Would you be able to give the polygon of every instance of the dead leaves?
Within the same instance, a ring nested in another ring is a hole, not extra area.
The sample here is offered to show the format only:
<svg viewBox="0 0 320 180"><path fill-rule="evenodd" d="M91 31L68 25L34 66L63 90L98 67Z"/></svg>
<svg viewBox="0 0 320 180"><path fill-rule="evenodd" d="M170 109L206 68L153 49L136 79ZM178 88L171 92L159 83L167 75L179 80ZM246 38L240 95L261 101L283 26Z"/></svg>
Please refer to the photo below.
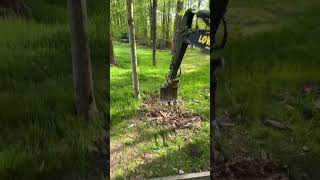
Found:
<svg viewBox="0 0 320 180"><path fill-rule="evenodd" d="M265 159L266 160L260 159L247 158L244 158L236 160L233 161L216 163L216 164L213 169L214 170L214 174L213 175L214 179L248 179L248 178L252 179L256 178L263 179L267 179L271 177L282 180L286 180L289 178L283 172L282 168L273 162L269 160Z"/></svg>
<svg viewBox="0 0 320 180"><path fill-rule="evenodd" d="M141 111L144 115L145 119L158 126L166 126L173 130L177 129L190 128L194 127L195 128L200 128L201 124L201 120L200 115L196 113L191 111L182 111L176 106L171 106L165 105L160 103L159 98L158 96L152 96L151 98L142 105L140 109Z"/></svg>

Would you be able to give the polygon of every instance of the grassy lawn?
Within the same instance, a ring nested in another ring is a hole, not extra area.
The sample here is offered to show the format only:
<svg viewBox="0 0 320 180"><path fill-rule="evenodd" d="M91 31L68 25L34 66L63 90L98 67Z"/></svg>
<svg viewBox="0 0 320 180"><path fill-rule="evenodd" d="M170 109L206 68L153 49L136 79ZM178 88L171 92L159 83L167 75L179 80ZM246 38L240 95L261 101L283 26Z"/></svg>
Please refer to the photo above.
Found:
<svg viewBox="0 0 320 180"><path fill-rule="evenodd" d="M29 3L33 16L28 20L18 17L0 18L0 63L0 109L0 179L73 179L91 176L100 178L96 170L96 162L90 160L94 141L99 132L103 131L104 113L98 119L91 123L78 119L75 113L69 33L67 10L66 4L62 1L53 3L48 1L30 1ZM106 110L105 86L106 76L105 78L106 56L105 50L106 44L106 36L103 17L96 14L91 13L93 7L90 5L89 27L94 78L95 94L98 108L102 113Z"/></svg>
<svg viewBox="0 0 320 180"><path fill-rule="evenodd" d="M226 60L224 69L219 71L218 105L220 114L224 114L224 118L231 119L237 126L226 129L222 132L223 138L223 152L225 156L231 159L244 153L249 155L258 157L264 151L281 164L287 167L291 179L319 179L320 175L318 165L320 161L320 110L318 104L320 96L316 89L320 87L320 60L317 47L320 39L318 35L320 31L318 18L320 5L318 1L309 1L305 3L298 1L246 1L236 2L232 1L230 6L227 18L230 19L231 38L227 47L223 53ZM291 127L293 131L280 130L264 125L266 119L276 120ZM310 93L304 93L303 88L307 85L313 88Z"/></svg>
<svg viewBox="0 0 320 180"><path fill-rule="evenodd" d="M132 92L131 73L129 53L129 48L127 44L119 43L115 43L115 52L119 65L118 67L111 67L111 149L111 178L116 178L120 179L142 173L146 177L155 177L176 174L178 169L188 172L196 172L202 170L207 170L209 166L209 66L209 55L200 53L199 49L189 50L185 56L182 67L181 85L179 91L180 97L183 102L182 106L193 110L200 113L203 122L201 128L197 130L187 130L179 132L175 135L170 135L170 140L166 146L158 145L149 138L140 139L135 130L126 128L135 121L139 121L139 105L152 94L158 93L160 86L164 81L165 77L169 71L169 66L171 58L171 53L167 50L162 50L157 52L157 67L152 66L151 56L152 50L141 47L137 48L138 63L140 87L142 99L138 102L133 99ZM197 157L190 157L187 146L191 144L198 144L201 154ZM141 131L145 131L144 136L148 137L150 126L145 125L140 127ZM182 139L188 135L191 137L187 140ZM150 157L145 160L145 156Z"/></svg>
<svg viewBox="0 0 320 180"><path fill-rule="evenodd" d="M222 128L222 153L226 161L242 156L259 157L265 152L273 160L285 167L291 179L320 179L318 164L320 164L320 112L319 107L320 97L319 93L320 83L319 69L320 63L318 48L320 25L318 20L320 4L315 0L304 2L295 0L291 1L264 0L260 1L244 0L246 1L231 1L227 17L229 21L230 37L227 47L223 52L225 59L225 67L219 70L219 84L217 97L218 115L222 121L226 119L234 123L234 127ZM141 173L147 177L151 177L176 174L176 169L181 169L188 173L207 169L209 162L208 146L209 140L209 103L208 99L209 87L209 67L208 56L201 54L195 50L189 50L183 62L180 91L180 96L183 101L183 106L200 113L204 122L200 131L189 130L190 137L188 141L178 140L187 134L177 135L167 147L156 146L152 141L137 141L137 134L128 127L135 121L139 121L139 107L150 94L157 92L168 70L170 55L168 51L158 51L158 67L151 67L151 50L139 47L138 54L139 77L142 96L142 101L136 102L132 97L132 92L129 50L126 44L115 43L116 53L120 67L111 67L111 149L111 154L115 153L115 159L111 159L111 176L119 179ZM265 125L265 120L275 120L290 127L292 130L281 130ZM195 158L188 155L188 147L190 143L198 144L202 153L199 157ZM307 86L312 88L308 93L303 90ZM142 158L146 156L151 158Z"/></svg>

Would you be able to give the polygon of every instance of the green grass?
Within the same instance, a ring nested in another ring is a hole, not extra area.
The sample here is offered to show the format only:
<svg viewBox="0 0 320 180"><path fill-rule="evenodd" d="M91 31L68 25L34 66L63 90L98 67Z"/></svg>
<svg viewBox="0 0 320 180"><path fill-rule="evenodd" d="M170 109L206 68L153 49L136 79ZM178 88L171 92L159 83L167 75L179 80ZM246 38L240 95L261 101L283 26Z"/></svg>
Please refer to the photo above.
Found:
<svg viewBox="0 0 320 180"><path fill-rule="evenodd" d="M273 160L283 165L287 165L290 179L319 179L320 177L318 165L320 161L320 136L319 131L320 111L313 103L319 98L319 94L312 93L304 96L302 92L304 84L311 83L320 85L319 67L320 63L318 48L320 25L318 20L320 4L317 0L305 2L295 0L289 1L265 0L261 1L247 0L245 1L231 1L228 9L227 18L229 22L230 36L227 47L221 53L225 58L225 67L219 70L219 83L217 97L218 113L224 112L237 126L222 129L222 153L227 161L242 156L259 157L262 150L270 154ZM181 142L181 150L179 150L179 140L173 140L171 145L166 148L159 147L152 143L144 143L139 145L134 138L127 138L132 132L127 128L131 123L130 119L138 114L138 107L141 102L136 102L132 97L130 63L128 46L121 44L116 44L116 52L120 67L111 67L111 117L112 121L111 130L111 147L114 145L125 144L123 155L135 155L129 151L135 149L144 153L149 151L156 156L152 161L147 163L135 158L128 160L132 164L123 165L121 169L115 172L114 176L120 179L124 176L132 176L134 171L141 172L148 177L162 176L176 173L172 167L186 167L186 172L197 171L196 167L191 167L186 162L191 159L187 154L187 142ZM209 68L208 61L200 61L199 54L194 51L189 51L183 64L180 88L182 97L187 107L200 112L204 119L208 119ZM143 98L157 91L167 72L170 58L169 52L164 51L158 52L158 64L156 68L151 66L151 50L139 47L138 52L138 60L140 84ZM264 125L265 119L271 119L279 121L292 127L292 131L280 130ZM209 143L206 126L199 133L203 144ZM195 164L205 165L205 156L201 156ZM192 135L191 141L198 142L196 133ZM309 151L303 152L303 146L309 147ZM281 102L284 98L288 100L285 103ZM201 102L196 104L193 98ZM207 145L200 145L204 149Z"/></svg>
<svg viewBox="0 0 320 180"><path fill-rule="evenodd" d="M218 107L223 111L227 111L231 119L238 125L234 128L223 131L224 141L229 143L224 144L224 154L231 159L240 154L230 148L239 149L244 147L250 156L258 156L262 150L272 155L273 159L283 165L288 165L291 179L302 179L304 175L309 179L320 179L318 165L320 161L320 151L319 130L320 114L313 102L320 96L314 93L309 95L302 95L303 84L314 83L320 86L320 78L319 74L320 60L318 52L318 45L320 28L318 20L320 4L316 1L311 1L304 3L296 1L266 2L250 1L255 2L249 5L249 0L231 4L228 16L230 20L230 29L236 30L230 32L231 36L228 46L223 53L226 60L226 67L219 71ZM265 119L275 119L294 128L292 132L282 131L263 125ZM231 136L238 136L241 140L233 143ZM287 103L281 103L284 96L289 96ZM303 152L302 146L310 148L310 152Z"/></svg>
<svg viewBox="0 0 320 180"><path fill-rule="evenodd" d="M169 66L171 58L171 53L167 50L161 50L157 51L157 67L152 67L151 50L139 46L137 49L139 79L141 95L141 101L134 100L132 92L131 71L129 48L127 44L119 43L115 42L115 52L119 67L111 67L111 85L110 89L111 99L111 149L120 149L119 151L111 150L111 155L116 157L111 159L111 178L121 179L125 177L131 177L141 173L146 177L156 177L176 174L178 169L182 169L186 172L195 172L209 169L209 63L209 54L201 54L199 50L188 50L182 65L182 70L181 83L179 89L179 97L183 102L183 107L191 109L200 113L203 121L203 125L201 129L195 130L194 129L180 132L182 134L174 135L169 133L169 140L166 146L163 146L160 135L158 135L156 144L153 137L161 131L166 131L154 129L147 124L140 126L142 132L141 136L131 129L126 128L132 123L132 119L137 119L139 115L138 108L141 103L152 94L158 93L160 86L164 81L165 77L169 71ZM191 144L199 144L200 154L198 157L190 157L188 146ZM141 158L145 156L152 156L148 161ZM191 137L187 140L183 140L189 133ZM124 162L120 157L128 157ZM139 137L144 139L139 141Z"/></svg>
<svg viewBox="0 0 320 180"><path fill-rule="evenodd" d="M85 122L77 118L75 111L69 36L67 17L63 20L50 23L45 20L39 21L40 16L57 17L60 11L45 14L42 10L40 14L35 13L43 9L49 8L48 1L30 2L30 6L34 17L26 19L16 17L0 18L0 59L1 63L0 70L0 158L0 179L72 179L90 176L97 176L95 161L89 161L94 141L98 133L103 130L105 113L101 113L100 118L91 123ZM99 111L105 112L106 106L105 64L107 55L105 51L106 43L106 31L99 15L89 17L89 25L91 48L94 76L95 95ZM66 7L58 4L54 6L67 13Z"/></svg>

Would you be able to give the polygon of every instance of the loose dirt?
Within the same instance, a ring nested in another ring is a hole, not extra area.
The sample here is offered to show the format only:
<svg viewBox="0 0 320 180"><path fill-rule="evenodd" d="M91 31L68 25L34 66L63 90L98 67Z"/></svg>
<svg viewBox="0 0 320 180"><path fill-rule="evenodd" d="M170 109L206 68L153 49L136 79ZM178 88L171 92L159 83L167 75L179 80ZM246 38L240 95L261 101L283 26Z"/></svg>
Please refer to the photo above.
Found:
<svg viewBox="0 0 320 180"><path fill-rule="evenodd" d="M138 138L139 134L138 130L141 123L146 122L151 126L166 127L173 131L177 131L197 128L201 128L201 118L199 114L195 112L186 109L182 109L181 106L167 105L161 103L158 95L153 95L143 103L140 108L141 116L137 119L133 120L131 125L129 125L128 130L135 132L133 137L129 138ZM216 158L218 159L214 164L214 174L212 174L212 178L222 180L237 179L241 180L246 179L250 179L254 180L258 179L267 180L285 180L289 179L285 172L285 169L281 167L269 159L264 156L256 159L248 157L247 155L240 155L240 158L227 160L223 158ZM111 158L116 162L110 163L115 166L119 163L124 163L124 160L119 160L119 157L130 152L130 157L143 157L136 149L135 145L133 145L131 151L121 144L115 143L121 147L119 153L114 143L111 147L111 153L113 152L116 154L111 154ZM197 154L196 148L190 146L190 154ZM230 122L223 120L221 123ZM137 172L139 177L142 177L142 175ZM227 126L227 128L231 128L234 126ZM223 156L220 152L218 156ZM153 155L151 153L151 160ZM112 173L113 177L115 172ZM135 178L131 176L131 178Z"/></svg>
<svg viewBox="0 0 320 180"><path fill-rule="evenodd" d="M215 164L214 169L213 179L219 179L223 180L228 179L245 180L250 179L254 180L258 179L267 180L289 180L289 179L285 172L284 168L282 168L277 164L271 161L272 160L255 159L246 157L247 158L243 158L226 162L219 162Z"/></svg>
<svg viewBox="0 0 320 180"><path fill-rule="evenodd" d="M153 95L141 106L140 110L142 113L144 117L144 119L154 125L161 126L166 126L173 130L185 128L189 128L194 127L199 128L201 125L201 118L199 114L192 111L184 110L183 110L178 106L174 105L170 105L164 104L160 102L159 96L155 95Z"/></svg>

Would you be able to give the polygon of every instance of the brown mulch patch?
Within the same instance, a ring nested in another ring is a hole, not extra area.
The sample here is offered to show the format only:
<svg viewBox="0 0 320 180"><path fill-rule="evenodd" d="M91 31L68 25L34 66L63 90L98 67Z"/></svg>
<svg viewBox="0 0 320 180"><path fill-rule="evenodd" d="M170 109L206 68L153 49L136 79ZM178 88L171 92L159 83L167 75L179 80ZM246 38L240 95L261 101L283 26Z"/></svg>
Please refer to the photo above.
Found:
<svg viewBox="0 0 320 180"><path fill-rule="evenodd" d="M178 129L189 128L193 127L198 128L201 126L201 118L199 114L195 112L191 111L183 110L177 105L170 105L162 103L161 103L158 95L153 95L140 107L140 111L141 111L145 119L150 122L154 125L161 126L166 126L173 130Z"/></svg>

